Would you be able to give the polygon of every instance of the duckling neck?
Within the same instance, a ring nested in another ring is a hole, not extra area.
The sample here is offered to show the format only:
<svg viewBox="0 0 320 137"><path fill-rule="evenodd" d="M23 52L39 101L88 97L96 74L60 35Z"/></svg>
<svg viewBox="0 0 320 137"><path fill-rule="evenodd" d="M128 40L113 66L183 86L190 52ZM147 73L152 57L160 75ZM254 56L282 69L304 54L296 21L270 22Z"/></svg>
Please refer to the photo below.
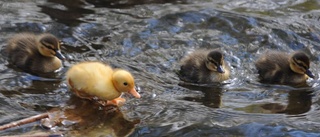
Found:
<svg viewBox="0 0 320 137"><path fill-rule="evenodd" d="M108 93L106 95L106 99L108 100L116 98L120 96L121 94L122 93L118 91L118 90L114 85L113 81L111 80L112 85L108 84L110 85L107 84L110 82L104 83L106 82L101 83L102 88L103 87L101 91L107 91Z"/></svg>
<svg viewBox="0 0 320 137"><path fill-rule="evenodd" d="M113 79L115 79L115 75L116 71L112 74L112 77L111 81L113 85L113 86L119 94L119 97L121 95L121 91L117 85L118 85L116 81Z"/></svg>
<svg viewBox="0 0 320 137"><path fill-rule="evenodd" d="M213 77L214 81L219 81L219 82L229 79L230 72L229 68L224 65L222 66L225 71L224 73L220 73L215 71L213 72L215 73L210 75Z"/></svg>

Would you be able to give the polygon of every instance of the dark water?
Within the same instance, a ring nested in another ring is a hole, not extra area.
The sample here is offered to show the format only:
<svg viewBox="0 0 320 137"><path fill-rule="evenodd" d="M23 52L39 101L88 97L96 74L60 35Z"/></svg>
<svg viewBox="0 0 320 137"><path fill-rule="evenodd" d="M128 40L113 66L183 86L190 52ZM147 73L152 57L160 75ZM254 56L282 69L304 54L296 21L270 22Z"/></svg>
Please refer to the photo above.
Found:
<svg viewBox="0 0 320 137"><path fill-rule="evenodd" d="M116 117L101 127L88 123L80 124L73 130L64 126L49 130L38 126L37 122L0 132L0 135L12 135L29 134L41 132L56 134L62 133L71 136L79 135L98 136L126 135L135 137L182 136L289 136L320 136L320 102L319 98L320 90L319 80L320 38L319 12L320 2L313 0L262 0L256 1L244 0L214 1L204 0L192 1L184 0L180 1L158 0L129 0L125 1L111 0L77 0L17 1L5 0L0 2L0 46L2 50L5 46L7 39L14 34L25 31L38 33L49 32L60 38L66 44L61 48L69 60L64 63L65 67L59 73L45 77L54 77L58 79L54 81L45 80L8 66L5 56L1 52L0 65L0 125L54 109L66 108L72 100L72 94L68 90L63 76L69 66L80 61L99 60L121 68L129 70L134 74L137 85L140 89L141 99L135 99L127 97L127 102L119 111L109 117ZM311 71L316 75L315 79L308 80L308 87L300 88L295 88L287 86L266 85L258 83L253 62L265 49L273 49L284 51L303 50L311 56ZM232 74L231 79L220 85L210 86L181 84L176 74L179 67L178 62L184 55L197 48L221 48L231 66ZM98 116L101 112L95 112Z"/></svg>

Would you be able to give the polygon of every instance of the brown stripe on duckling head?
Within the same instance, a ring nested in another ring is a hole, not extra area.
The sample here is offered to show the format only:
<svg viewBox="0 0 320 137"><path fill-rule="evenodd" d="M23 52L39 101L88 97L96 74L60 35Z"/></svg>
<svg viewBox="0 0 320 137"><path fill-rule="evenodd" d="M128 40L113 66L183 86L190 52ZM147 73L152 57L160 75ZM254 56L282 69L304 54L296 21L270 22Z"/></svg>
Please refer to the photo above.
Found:
<svg viewBox="0 0 320 137"><path fill-rule="evenodd" d="M60 43L58 38L51 34L42 34L40 37L40 42L44 45L49 49L56 50L60 50Z"/></svg>
<svg viewBox="0 0 320 137"><path fill-rule="evenodd" d="M305 53L301 52L297 52L293 54L292 58L297 65L298 65L305 68L306 69L308 69L310 64L310 60L309 58Z"/></svg>
<svg viewBox="0 0 320 137"><path fill-rule="evenodd" d="M61 60L65 60L65 58L61 52L60 51L60 42L58 38L51 34L43 34L41 35L40 36L40 43L48 49L51 50L52 55L57 57Z"/></svg>
<svg viewBox="0 0 320 137"><path fill-rule="evenodd" d="M301 52L297 52L295 53L291 56L290 63L290 68L295 72L301 74L305 74L309 76L310 78L314 78L314 76L309 69L310 65L310 60L309 58L305 53Z"/></svg>

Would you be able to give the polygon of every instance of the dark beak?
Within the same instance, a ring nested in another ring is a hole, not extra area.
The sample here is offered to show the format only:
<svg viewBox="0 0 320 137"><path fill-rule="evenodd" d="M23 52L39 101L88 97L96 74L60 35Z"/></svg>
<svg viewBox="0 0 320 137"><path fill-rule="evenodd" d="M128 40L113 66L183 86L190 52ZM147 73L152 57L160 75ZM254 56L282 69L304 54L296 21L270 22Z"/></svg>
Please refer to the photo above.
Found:
<svg viewBox="0 0 320 137"><path fill-rule="evenodd" d="M315 77L310 70L306 70L305 74L309 76L310 78L314 78Z"/></svg>
<svg viewBox="0 0 320 137"><path fill-rule="evenodd" d="M217 68L217 72L222 73L224 73L225 72L221 65L218 65Z"/></svg>
<svg viewBox="0 0 320 137"><path fill-rule="evenodd" d="M55 56L59 58L61 60L65 60L65 58L61 52L59 51L61 50L56 50L56 55Z"/></svg>

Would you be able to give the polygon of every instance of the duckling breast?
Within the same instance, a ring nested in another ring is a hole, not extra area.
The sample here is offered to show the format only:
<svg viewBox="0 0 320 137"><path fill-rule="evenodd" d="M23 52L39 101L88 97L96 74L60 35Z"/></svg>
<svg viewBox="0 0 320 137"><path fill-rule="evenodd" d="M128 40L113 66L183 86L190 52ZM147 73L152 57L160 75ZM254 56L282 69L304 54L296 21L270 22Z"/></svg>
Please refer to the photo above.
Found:
<svg viewBox="0 0 320 137"><path fill-rule="evenodd" d="M211 72L210 76L209 79L210 77L210 82L222 82L229 79L230 75L230 71L229 68L225 67L224 71L225 69L225 72L223 73L215 72Z"/></svg>

